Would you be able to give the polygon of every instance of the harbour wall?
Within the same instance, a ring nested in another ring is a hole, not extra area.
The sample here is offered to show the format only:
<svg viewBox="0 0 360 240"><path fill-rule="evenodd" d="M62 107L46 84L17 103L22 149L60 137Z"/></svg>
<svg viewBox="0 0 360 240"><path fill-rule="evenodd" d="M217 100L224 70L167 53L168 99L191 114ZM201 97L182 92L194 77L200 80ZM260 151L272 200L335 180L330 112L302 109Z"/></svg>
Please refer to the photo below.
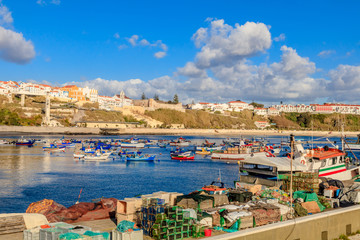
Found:
<svg viewBox="0 0 360 240"><path fill-rule="evenodd" d="M189 135L218 136L236 136L238 137L243 135L274 136L288 136L293 133L296 136L312 136L340 137L342 132L337 132L309 131L287 131L265 130L252 130L230 129L175 129L153 128L146 128L136 127L134 128L119 128L116 134L119 135L172 135L185 136ZM39 134L50 134L73 135L83 134L86 135L97 135L101 133L101 128L77 127L56 127L34 126L0 126L0 134L30 134L34 135ZM347 132L343 133L348 137L351 136L353 137L360 133L360 132Z"/></svg>
<svg viewBox="0 0 360 240"><path fill-rule="evenodd" d="M51 134L68 135L93 134L100 134L100 129L98 128L91 128L69 127L56 127L34 126L0 126L0 133L3 135L19 135L24 134L28 135Z"/></svg>
<svg viewBox="0 0 360 240"><path fill-rule="evenodd" d="M339 238L339 236L343 234L348 235L360 229L360 206L351 206L353 207L344 208L330 211L295 219L254 228L239 231L239 232L230 233L207 238L207 240L254 240L267 240L274 239L278 240L282 239L293 240L330 240Z"/></svg>

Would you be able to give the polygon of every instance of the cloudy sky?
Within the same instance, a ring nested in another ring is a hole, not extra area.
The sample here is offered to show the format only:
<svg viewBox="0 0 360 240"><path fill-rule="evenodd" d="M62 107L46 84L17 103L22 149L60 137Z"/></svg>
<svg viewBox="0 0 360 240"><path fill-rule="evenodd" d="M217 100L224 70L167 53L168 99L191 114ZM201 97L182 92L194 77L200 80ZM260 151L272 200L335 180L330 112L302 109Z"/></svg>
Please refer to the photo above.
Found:
<svg viewBox="0 0 360 240"><path fill-rule="evenodd" d="M268 105L282 101L286 103L310 103L335 102L360 103L359 93L360 87L360 2L355 0L333 1L216 1L210 0L184 1L124 1L106 0L100 1L84 0L0 0L0 80L29 81L59 85L73 83L98 89L101 95L116 95L123 89L129 97L140 98L143 91L149 98L159 94L160 99L170 100L176 92L182 102L200 101L223 102L231 100L256 101Z"/></svg>

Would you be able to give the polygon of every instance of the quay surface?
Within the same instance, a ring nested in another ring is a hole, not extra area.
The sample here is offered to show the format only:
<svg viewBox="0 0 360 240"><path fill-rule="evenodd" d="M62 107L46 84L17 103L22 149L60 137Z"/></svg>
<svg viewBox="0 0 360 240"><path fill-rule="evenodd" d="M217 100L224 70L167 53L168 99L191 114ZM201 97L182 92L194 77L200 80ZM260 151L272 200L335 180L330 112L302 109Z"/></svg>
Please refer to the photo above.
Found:
<svg viewBox="0 0 360 240"><path fill-rule="evenodd" d="M281 136L288 136L293 133L296 136L313 136L340 137L342 133L340 132L318 131L312 131L280 130L251 130L229 129L175 129L153 128L128 128L119 130L117 135L180 135L178 136L195 135L203 136L210 135L238 135L258 135L262 136L266 135ZM69 127L52 127L18 126L0 126L0 134L5 135L32 135L36 134L53 135L101 135L101 129L97 128ZM344 136L357 136L360 132L344 132Z"/></svg>

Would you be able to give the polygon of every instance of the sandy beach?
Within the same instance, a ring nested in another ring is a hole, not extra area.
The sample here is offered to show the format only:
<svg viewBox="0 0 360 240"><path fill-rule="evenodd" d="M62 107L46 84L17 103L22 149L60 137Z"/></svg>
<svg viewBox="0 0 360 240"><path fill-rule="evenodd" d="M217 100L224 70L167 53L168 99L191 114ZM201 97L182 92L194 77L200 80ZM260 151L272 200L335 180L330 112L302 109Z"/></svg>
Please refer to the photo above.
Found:
<svg viewBox="0 0 360 240"><path fill-rule="evenodd" d="M251 130L229 129L171 129L149 128L128 128L126 129L119 129L118 134L121 135L177 135L181 136L192 135L201 135L205 136L210 135L239 136L243 135L274 136L288 136L293 133L296 136L312 136L335 137L341 136L341 132L317 131L307 131L285 130ZM98 128L63 127L39 127L17 126L0 126L0 132L3 136L6 135L74 135L100 135L102 131ZM360 132L344 132L344 135L348 137L356 137Z"/></svg>

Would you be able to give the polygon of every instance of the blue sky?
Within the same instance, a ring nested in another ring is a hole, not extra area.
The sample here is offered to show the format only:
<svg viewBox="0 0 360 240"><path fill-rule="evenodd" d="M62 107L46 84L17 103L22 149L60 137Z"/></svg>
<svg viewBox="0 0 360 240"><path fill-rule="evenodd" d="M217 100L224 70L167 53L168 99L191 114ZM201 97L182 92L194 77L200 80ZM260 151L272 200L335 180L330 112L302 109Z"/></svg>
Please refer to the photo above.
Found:
<svg viewBox="0 0 360 240"><path fill-rule="evenodd" d="M359 1L182 1L140 1L42 0L0 0L0 26L5 34L0 31L0 58L1 80L48 82L54 85L70 83L97 88L101 94L111 95L123 89L131 97L140 98L142 91L151 98L155 93L164 99L171 99L174 93L178 93L183 101L207 101L224 102L232 99L253 100L266 103L287 102L314 102L326 100L331 101L356 102L356 92L360 87L360 32ZM237 25L244 26L248 21L258 25L247 26L248 31L244 31L233 44L227 45L228 38ZM204 53L207 48L212 53L224 52L223 57L214 59L209 56L214 63L201 65L198 54ZM201 28L206 29L208 38L197 45L193 35ZM178 70L185 67L187 63L196 68L191 70L204 72L196 74ZM221 28L227 32L220 36L214 24L223 20ZM249 39L245 36L249 33L257 32ZM18 45L12 44L14 38L18 39ZM244 48L250 48L250 52L243 52ZM22 33L24 38L19 37L17 33ZM258 39L261 46L256 46ZM218 42L219 35L223 40Z"/></svg>

